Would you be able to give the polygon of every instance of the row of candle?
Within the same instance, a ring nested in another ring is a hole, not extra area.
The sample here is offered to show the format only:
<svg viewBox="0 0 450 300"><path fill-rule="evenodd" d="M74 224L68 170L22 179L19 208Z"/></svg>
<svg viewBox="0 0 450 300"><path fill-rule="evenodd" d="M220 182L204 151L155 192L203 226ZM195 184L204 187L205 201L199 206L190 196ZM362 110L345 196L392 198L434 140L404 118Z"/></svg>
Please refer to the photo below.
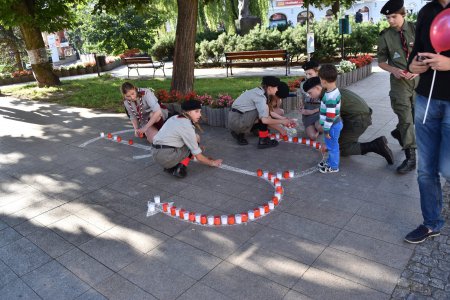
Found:
<svg viewBox="0 0 450 300"><path fill-rule="evenodd" d="M285 135L281 135L278 133L274 133L270 135L271 140L272 139L281 140L288 142L297 143L299 143L312 146L314 148L319 149L321 148L321 144L320 142L312 141L309 139L303 138L299 139L298 137L293 137Z"/></svg>
<svg viewBox="0 0 450 300"><path fill-rule="evenodd" d="M113 139L115 141L120 143L122 141L122 137L117 135L113 135L110 133L109 133L106 135L108 139ZM129 145L133 145L134 141L131 139L129 139L128 142ZM105 137L105 133L103 132L101 132L100 135L101 138Z"/></svg>

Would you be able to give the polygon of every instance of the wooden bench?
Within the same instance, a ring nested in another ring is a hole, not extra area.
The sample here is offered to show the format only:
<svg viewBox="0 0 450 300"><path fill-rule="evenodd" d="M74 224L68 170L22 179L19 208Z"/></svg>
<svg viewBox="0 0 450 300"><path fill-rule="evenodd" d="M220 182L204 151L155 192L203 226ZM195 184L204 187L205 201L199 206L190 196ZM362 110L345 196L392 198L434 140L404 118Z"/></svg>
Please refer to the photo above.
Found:
<svg viewBox="0 0 450 300"><path fill-rule="evenodd" d="M286 77L290 71L290 62L289 53L285 50L260 50L256 51L227 52L225 54L227 73L228 78L228 69L229 67L232 75L232 66L248 67L263 66L278 66L282 65L286 67ZM266 60L262 61L260 60L256 61L256 59L273 59L271 60ZM252 60L250 62L247 60Z"/></svg>
<svg viewBox="0 0 450 300"><path fill-rule="evenodd" d="M164 62L157 61L153 61L151 57L125 57L127 58L123 58L123 62L128 68L128 79L129 77L130 69L136 69L139 77L139 68L153 68L154 70L153 77L155 77L155 74L156 70L162 68L163 73L165 78L164 63Z"/></svg>

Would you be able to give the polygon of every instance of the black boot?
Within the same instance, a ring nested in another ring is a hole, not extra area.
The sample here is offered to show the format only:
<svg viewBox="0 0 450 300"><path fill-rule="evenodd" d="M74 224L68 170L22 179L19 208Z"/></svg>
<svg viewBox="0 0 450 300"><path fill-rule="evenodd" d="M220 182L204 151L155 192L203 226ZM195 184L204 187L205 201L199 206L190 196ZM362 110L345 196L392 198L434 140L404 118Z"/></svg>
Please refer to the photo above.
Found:
<svg viewBox="0 0 450 300"><path fill-rule="evenodd" d="M257 123L253 125L250 131L255 137L258 137L259 136L259 132L260 128L259 123Z"/></svg>
<svg viewBox="0 0 450 300"><path fill-rule="evenodd" d="M172 174L174 176L179 178L183 178L186 177L187 173L187 167L184 165L180 163L178 163L175 168Z"/></svg>
<svg viewBox="0 0 450 300"><path fill-rule="evenodd" d="M361 143L361 154L363 155L369 152L373 152L382 156L385 158L389 165L393 165L393 154L391 150L388 146L387 144L387 140L385 136L382 136L370 142L366 143Z"/></svg>
<svg viewBox="0 0 450 300"><path fill-rule="evenodd" d="M278 141L274 140L272 140L268 137L264 137L266 138L259 138L258 147L259 149L263 149L277 146L278 145Z"/></svg>
<svg viewBox="0 0 450 300"><path fill-rule="evenodd" d="M397 172L400 174L405 174L411 171L415 170L416 166L416 156L415 149L411 148L407 149L405 149L405 152L406 158L398 168L397 166Z"/></svg>
<svg viewBox="0 0 450 300"><path fill-rule="evenodd" d="M248 141L245 138L245 134L243 133L239 133L239 134L233 131L231 131L231 135L236 139L238 144L241 145L248 145Z"/></svg>
<svg viewBox="0 0 450 300"><path fill-rule="evenodd" d="M391 131L391 136L393 137L399 142L400 146L401 146L403 147L403 143L402 143L400 131L397 129L393 129L395 130Z"/></svg>

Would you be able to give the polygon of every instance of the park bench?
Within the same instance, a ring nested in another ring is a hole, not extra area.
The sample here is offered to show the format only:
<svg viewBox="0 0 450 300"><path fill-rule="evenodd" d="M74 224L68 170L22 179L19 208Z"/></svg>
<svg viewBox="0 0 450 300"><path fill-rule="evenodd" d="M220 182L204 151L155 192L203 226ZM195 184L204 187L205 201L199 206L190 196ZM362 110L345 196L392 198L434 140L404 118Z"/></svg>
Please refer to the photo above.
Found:
<svg viewBox="0 0 450 300"><path fill-rule="evenodd" d="M155 75L156 70L161 68L165 78L164 63L165 62L159 61L153 61L151 57L145 57L129 57L123 58L123 62L128 68L128 77L129 79L129 74L131 69L136 69L139 77L139 68L152 68L154 69L153 78Z"/></svg>
<svg viewBox="0 0 450 300"><path fill-rule="evenodd" d="M271 66L276 66L285 65L286 69L286 77L290 71L290 62L289 53L285 50L260 50L256 51L227 52L225 54L226 63L227 75L228 78L228 68L230 68L231 74L233 76L232 69L233 66L246 67ZM272 59L270 60L264 60L266 59Z"/></svg>

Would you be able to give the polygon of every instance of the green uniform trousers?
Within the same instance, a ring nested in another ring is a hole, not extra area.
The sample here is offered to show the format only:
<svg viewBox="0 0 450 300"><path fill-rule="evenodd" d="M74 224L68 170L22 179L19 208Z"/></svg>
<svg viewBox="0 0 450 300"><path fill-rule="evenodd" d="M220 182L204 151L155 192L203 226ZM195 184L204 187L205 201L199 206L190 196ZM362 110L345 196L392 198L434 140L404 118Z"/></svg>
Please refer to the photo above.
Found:
<svg viewBox="0 0 450 300"><path fill-rule="evenodd" d="M392 109L398 118L398 123L396 127L400 133L401 140L403 144L403 149L416 148L414 121L414 94L415 80L399 80L392 76L391 77L390 81L391 87L390 96Z"/></svg>
<svg viewBox="0 0 450 300"><path fill-rule="evenodd" d="M359 138L372 123L370 114L359 114L361 115L352 116L351 118L343 119L343 123L344 125L340 135L339 140L340 152L341 156L361 155L361 147L358 141Z"/></svg>

